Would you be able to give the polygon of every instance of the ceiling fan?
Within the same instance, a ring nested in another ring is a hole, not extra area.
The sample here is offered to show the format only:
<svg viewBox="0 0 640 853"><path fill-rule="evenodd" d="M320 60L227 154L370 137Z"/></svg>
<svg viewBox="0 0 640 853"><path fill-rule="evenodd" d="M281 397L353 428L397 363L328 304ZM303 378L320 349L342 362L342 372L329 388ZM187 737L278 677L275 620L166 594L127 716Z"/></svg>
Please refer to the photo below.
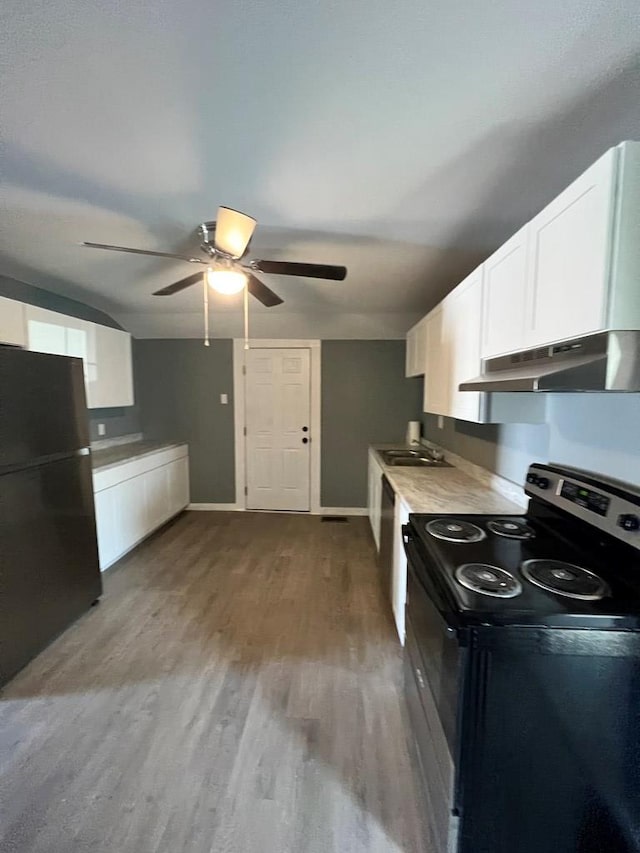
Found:
<svg viewBox="0 0 640 853"><path fill-rule="evenodd" d="M220 293L229 295L237 293L245 289L267 308L281 304L283 300L256 276L255 272L307 277L340 281L345 279L348 270L343 266L253 259L245 261L257 223L254 218L230 208L221 206L218 211L216 220L204 222L198 226L197 233L201 241L200 248L208 259L177 254L89 242L82 243L87 247L120 252L168 258L206 266L206 271L196 273L156 291L153 296L170 296L200 282L204 281L213 289Z"/></svg>

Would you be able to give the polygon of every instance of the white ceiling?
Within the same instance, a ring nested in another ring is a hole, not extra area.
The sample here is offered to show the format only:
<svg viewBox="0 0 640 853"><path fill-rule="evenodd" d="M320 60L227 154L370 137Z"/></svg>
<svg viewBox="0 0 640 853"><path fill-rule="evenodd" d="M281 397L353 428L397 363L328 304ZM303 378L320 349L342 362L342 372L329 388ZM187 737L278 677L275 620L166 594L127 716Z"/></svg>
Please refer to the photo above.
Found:
<svg viewBox="0 0 640 853"><path fill-rule="evenodd" d="M637 0L406 0L393 4L379 0L55 0L3 0L0 25L0 110L3 137L0 212L0 272L105 309L138 336L195 336L202 333L198 287L169 299L151 298L150 292L194 271L186 264L89 251L78 246L83 239L172 251L194 248L192 229L223 203L249 212L260 220L253 255L346 264L350 272L344 284L264 276L286 303L269 311L254 303L254 331L261 336L394 337L609 146L625 138L640 138L640 17ZM215 299L214 334L240 334L239 300Z"/></svg>

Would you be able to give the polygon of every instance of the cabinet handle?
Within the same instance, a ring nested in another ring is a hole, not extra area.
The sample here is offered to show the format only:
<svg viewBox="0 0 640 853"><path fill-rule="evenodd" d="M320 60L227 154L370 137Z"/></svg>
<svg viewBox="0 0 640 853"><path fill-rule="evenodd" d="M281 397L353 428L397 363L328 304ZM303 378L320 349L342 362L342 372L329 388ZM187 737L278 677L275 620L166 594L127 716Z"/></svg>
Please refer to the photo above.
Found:
<svg viewBox="0 0 640 853"><path fill-rule="evenodd" d="M302 444L307 444L309 440L307 437L302 438Z"/></svg>
<svg viewBox="0 0 640 853"><path fill-rule="evenodd" d="M303 426L302 429L303 432L308 432L308 428L307 426Z"/></svg>

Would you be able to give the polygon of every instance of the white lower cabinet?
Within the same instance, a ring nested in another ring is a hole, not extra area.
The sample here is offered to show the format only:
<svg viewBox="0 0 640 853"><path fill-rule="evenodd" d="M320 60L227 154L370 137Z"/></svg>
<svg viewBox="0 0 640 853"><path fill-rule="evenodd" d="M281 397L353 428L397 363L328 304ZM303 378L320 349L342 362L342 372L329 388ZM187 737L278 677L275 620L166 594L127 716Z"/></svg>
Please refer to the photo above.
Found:
<svg viewBox="0 0 640 853"><path fill-rule="evenodd" d="M119 526L116 518L117 498L118 485L94 494L94 500L99 559L101 569L105 569L115 561L122 552L120 545Z"/></svg>
<svg viewBox="0 0 640 853"><path fill-rule="evenodd" d="M189 505L189 460L186 445L135 459L103 472L99 471L94 474L94 499L100 567L103 571L173 516Z"/></svg>
<svg viewBox="0 0 640 853"><path fill-rule="evenodd" d="M142 478L144 495L144 507L146 514L146 526L151 529L160 525L171 514L169 500L169 477L168 466L161 466L145 473Z"/></svg>
<svg viewBox="0 0 640 853"><path fill-rule="evenodd" d="M175 512L183 508L188 505L190 501L189 484L189 461L188 456L184 456L170 463L167 467L169 482L169 508L171 512Z"/></svg>
<svg viewBox="0 0 640 853"><path fill-rule="evenodd" d="M382 481L383 471L375 456L374 452L370 450L369 454L368 477L368 513L376 548L379 552L380 546L380 534L381 512L382 490Z"/></svg>
<svg viewBox="0 0 640 853"><path fill-rule="evenodd" d="M406 504L396 495L394 511L394 531L392 585L392 602L394 618L401 644L404 645L405 639L405 611L407 584L407 561L402 532L402 527L408 523L410 510Z"/></svg>

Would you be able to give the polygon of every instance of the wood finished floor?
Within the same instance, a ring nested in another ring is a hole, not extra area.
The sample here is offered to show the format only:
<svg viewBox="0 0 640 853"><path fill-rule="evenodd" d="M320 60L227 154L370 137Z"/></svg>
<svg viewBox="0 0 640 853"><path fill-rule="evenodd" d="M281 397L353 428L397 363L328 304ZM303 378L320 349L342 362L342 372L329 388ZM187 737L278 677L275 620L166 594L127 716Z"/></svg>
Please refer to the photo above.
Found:
<svg viewBox="0 0 640 853"><path fill-rule="evenodd" d="M365 518L351 518L347 524L321 523L319 518L284 515L190 512L181 516L129 556L106 580L103 601L47 649L0 693L0 849L5 853L153 853L365 853L428 853L431 849L402 692L401 656L390 614L379 587L372 543Z"/></svg>

